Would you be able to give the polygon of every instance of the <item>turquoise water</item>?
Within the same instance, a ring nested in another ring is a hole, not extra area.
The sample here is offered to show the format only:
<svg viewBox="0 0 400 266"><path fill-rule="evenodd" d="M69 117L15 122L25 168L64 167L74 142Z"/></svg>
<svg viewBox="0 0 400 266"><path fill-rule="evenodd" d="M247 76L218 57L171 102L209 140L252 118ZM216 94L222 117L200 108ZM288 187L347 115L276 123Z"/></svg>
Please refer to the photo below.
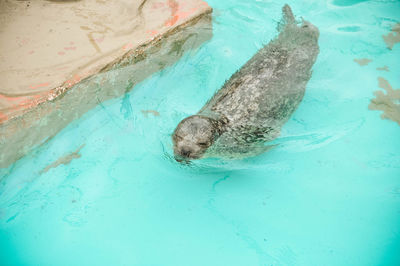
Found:
<svg viewBox="0 0 400 266"><path fill-rule="evenodd" d="M276 148L258 157L239 161L202 160L189 167L179 165L171 159L171 133L181 119L198 111L212 94L263 45L276 35L276 26L284 2L272 1L212 0L208 2L214 9L214 37L199 49L185 54L179 62L139 84L123 97L105 102L73 123L46 144L1 172L0 195L0 265L400 265L400 126L393 121L380 119L381 112L368 110L369 103L378 87L378 77L383 77L395 88L400 88L400 43L388 50L382 38L400 18L400 1L358 1L352 0L316 1L288 1L295 14L311 21L320 28L320 53L303 102L283 130ZM59 158L80 148L80 159L77 153L69 164L46 169ZM361 66L354 62L355 57L373 60L367 66ZM375 69L387 65L390 72ZM141 110L155 110L159 113L146 113Z"/></svg>

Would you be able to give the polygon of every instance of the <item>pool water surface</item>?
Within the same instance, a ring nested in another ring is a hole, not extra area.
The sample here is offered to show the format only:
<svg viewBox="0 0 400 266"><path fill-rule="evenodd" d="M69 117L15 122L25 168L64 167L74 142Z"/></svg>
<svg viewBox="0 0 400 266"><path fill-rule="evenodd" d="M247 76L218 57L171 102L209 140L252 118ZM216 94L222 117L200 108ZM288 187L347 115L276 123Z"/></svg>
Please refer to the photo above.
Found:
<svg viewBox="0 0 400 266"><path fill-rule="evenodd" d="M187 53L175 64L143 81L122 97L105 102L72 123L55 137L8 168L0 171L0 265L400 265L400 123L381 117L382 111L369 109L375 91L384 91L379 85L379 80L386 80L393 89L400 89L400 42L389 49L382 36L390 33L394 25L400 22L400 1L315 0L289 1L295 15L310 21L320 29L320 51L302 103L274 142L277 146L261 156L235 161L212 159L200 160L189 166L181 165L171 159L172 148L171 133L181 119L197 112L223 83L277 33L276 27L284 1L209 0L213 10L213 38L198 49Z"/></svg>

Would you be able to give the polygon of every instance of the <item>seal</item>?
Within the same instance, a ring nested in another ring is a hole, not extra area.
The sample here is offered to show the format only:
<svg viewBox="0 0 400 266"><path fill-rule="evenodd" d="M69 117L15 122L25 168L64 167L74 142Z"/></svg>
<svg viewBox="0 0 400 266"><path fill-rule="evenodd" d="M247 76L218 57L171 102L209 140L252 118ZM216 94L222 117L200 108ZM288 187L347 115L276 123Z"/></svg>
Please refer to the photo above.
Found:
<svg viewBox="0 0 400 266"><path fill-rule="evenodd" d="M188 161L207 157L240 158L257 155L271 148L264 143L274 139L279 136L281 127L287 122L300 103L304 95L307 82L311 77L313 65L319 52L318 40L320 31L308 21L296 22L290 7L286 4L282 9L283 15L282 19L278 24L279 35L262 48L216 92L198 113L182 120L173 132L172 139L175 158L179 161Z"/></svg>

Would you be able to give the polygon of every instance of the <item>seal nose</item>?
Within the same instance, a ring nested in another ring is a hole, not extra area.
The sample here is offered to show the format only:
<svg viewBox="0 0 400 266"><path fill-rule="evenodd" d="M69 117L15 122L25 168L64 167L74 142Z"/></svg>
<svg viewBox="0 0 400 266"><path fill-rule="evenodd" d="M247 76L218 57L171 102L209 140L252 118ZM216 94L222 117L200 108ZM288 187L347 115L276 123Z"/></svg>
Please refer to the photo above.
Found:
<svg viewBox="0 0 400 266"><path fill-rule="evenodd" d="M181 150L181 152L182 156L187 157L189 157L191 154L191 150L189 148L185 147L184 146Z"/></svg>

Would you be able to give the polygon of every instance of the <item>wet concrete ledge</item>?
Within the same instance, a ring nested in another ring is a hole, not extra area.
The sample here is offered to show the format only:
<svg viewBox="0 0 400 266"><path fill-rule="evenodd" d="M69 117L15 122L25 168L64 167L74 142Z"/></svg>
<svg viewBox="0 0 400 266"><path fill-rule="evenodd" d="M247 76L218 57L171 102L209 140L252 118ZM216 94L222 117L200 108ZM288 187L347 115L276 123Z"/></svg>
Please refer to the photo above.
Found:
<svg viewBox="0 0 400 266"><path fill-rule="evenodd" d="M9 0L0 3L0 50L9 52L0 54L0 168L5 168L55 135L72 121L80 117L86 112L105 100L120 96L128 91L134 85L154 73L177 61L185 51L195 49L212 36L211 9L206 3L200 0L183 1L179 0L104 1L98 0L64 1L25 1ZM24 23L33 23L40 20L36 36L34 29L23 29L15 36ZM117 21L109 24L101 19L102 12L117 17ZM50 29L58 33L57 41L47 36ZM106 30L96 29L88 32L87 28L92 29L100 23ZM66 31L66 27L75 28L70 32ZM28 55L41 54L33 59ZM62 18L65 16L71 16L71 11L76 17ZM59 18L55 20L52 14L58 14ZM32 7L34 13L26 13ZM107 12L111 7L117 10ZM82 24L81 17L86 24ZM24 37L26 33L31 37ZM125 12L126 17L120 14ZM11 17L17 14L17 18Z"/></svg>

